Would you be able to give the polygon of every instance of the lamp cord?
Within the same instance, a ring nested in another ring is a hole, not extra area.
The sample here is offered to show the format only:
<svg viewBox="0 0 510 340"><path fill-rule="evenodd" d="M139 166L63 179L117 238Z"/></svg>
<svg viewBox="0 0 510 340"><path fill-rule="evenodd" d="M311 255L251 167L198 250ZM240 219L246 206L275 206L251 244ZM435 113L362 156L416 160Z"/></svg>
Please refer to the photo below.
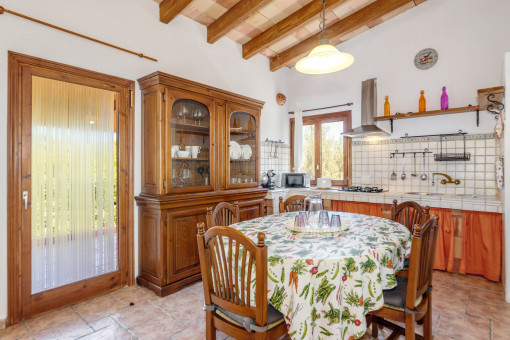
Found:
<svg viewBox="0 0 510 340"><path fill-rule="evenodd" d="M326 34L326 28L325 24L326 20L325 15L325 6L326 0L323 0L323 9L320 15L321 20L322 19L319 25L321 31L319 34L320 39L326 39L325 32Z"/></svg>

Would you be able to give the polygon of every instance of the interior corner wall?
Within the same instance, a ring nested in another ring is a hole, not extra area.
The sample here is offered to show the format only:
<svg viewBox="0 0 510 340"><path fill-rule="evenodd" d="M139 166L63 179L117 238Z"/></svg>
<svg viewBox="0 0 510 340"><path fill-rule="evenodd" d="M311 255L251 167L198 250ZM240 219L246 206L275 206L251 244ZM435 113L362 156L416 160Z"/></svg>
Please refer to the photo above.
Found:
<svg viewBox="0 0 510 340"><path fill-rule="evenodd" d="M206 43L206 27L180 15L167 25L159 22L159 8L156 2L149 0L44 0L3 0L1 5L8 9L138 52L159 59L156 63L25 20L6 13L0 16L0 120L0 126L7 127L7 54L8 50L133 80L156 71L161 71L257 99L265 101L261 119L261 140L266 138L288 140L288 131L279 128L288 125L287 106L277 106L275 98L278 92L287 93L287 68L271 74L268 59L260 55L247 60L243 59L240 45L226 38L221 39L213 45ZM0 320L7 317L7 227L6 223L7 187L7 131L3 130L0 137ZM140 193L141 164L141 107L140 92L137 85L135 96L135 194ZM137 244L137 212L135 208L135 244ZM138 267L138 247L135 247L135 271Z"/></svg>
<svg viewBox="0 0 510 340"><path fill-rule="evenodd" d="M289 76L289 109L294 110L299 101L303 110L352 102L353 127L360 126L361 81L377 77L377 115L383 115L384 96L389 96L392 114L418 111L418 101L421 89L425 91L428 110L440 109L441 88L446 85L450 108L477 105L477 89L500 86L504 52L510 50L510 19L510 1L492 0L429 0L338 46L341 51L352 54L355 59L354 64L345 70L325 75L305 75L292 69ZM395 121L393 138L409 135L418 135L456 132L460 129L469 133L481 133L492 132L495 122L492 114L480 112L480 127L476 126L475 113L468 113ZM415 54L425 48L434 48L439 54L437 64L429 70L418 70L414 64ZM384 128L389 128L389 122L381 122Z"/></svg>
<svg viewBox="0 0 510 340"><path fill-rule="evenodd" d="M503 165L505 174L503 196L503 215L504 231L503 233L504 237L503 250L504 257L503 262L505 267L503 280L505 288L505 298L507 302L510 302L510 134L508 129L510 128L508 124L509 120L508 117L510 113L510 91L507 90L510 85L510 51L505 54L504 80L505 90L505 103L504 121L505 125L504 136L504 165Z"/></svg>

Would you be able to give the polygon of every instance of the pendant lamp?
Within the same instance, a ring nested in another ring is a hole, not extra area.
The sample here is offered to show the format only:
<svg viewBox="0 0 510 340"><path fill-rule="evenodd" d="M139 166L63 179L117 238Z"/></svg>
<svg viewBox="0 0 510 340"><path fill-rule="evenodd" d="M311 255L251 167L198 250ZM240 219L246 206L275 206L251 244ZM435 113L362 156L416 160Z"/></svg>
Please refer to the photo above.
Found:
<svg viewBox="0 0 510 340"><path fill-rule="evenodd" d="M321 30L319 44L305 57L297 62L296 68L299 72L309 74L323 74L335 72L349 67L354 61L354 57L347 53L342 53L334 46L330 44L328 39L325 36L326 29L325 28L325 0L323 0L323 9L321 17L322 21L320 25Z"/></svg>

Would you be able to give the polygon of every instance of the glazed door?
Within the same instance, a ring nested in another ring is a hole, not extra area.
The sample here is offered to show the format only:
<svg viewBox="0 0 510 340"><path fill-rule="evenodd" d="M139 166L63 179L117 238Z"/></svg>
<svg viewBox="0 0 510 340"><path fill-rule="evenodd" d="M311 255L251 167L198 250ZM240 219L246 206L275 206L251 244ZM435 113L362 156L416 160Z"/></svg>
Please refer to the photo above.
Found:
<svg viewBox="0 0 510 340"><path fill-rule="evenodd" d="M128 283L127 236L132 194L128 190L129 156L128 148L129 132L126 119L130 101L129 88L120 87L97 80L53 70L24 66L22 70L21 95L22 99L21 188L19 195L21 206L21 225L22 319L103 293Z"/></svg>
<svg viewBox="0 0 510 340"><path fill-rule="evenodd" d="M167 193L203 192L213 189L214 169L212 162L215 158L215 144L216 133L214 128L215 120L215 100L209 97L186 91L169 88L165 88L166 108L166 149L164 153L166 157L166 178L163 183Z"/></svg>
<svg viewBox="0 0 510 340"><path fill-rule="evenodd" d="M228 149L227 155L228 159L228 165L226 169L226 181L228 189L237 188L257 187L259 176L259 134L259 110L233 103L227 103L226 107L227 117L227 138L226 145Z"/></svg>

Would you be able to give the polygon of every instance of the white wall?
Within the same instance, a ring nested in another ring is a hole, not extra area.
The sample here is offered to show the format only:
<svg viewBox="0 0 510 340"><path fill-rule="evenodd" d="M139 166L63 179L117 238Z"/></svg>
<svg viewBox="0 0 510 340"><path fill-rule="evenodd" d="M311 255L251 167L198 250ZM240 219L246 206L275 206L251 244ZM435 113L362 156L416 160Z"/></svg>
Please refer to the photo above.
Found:
<svg viewBox="0 0 510 340"><path fill-rule="evenodd" d="M9 50L113 75L134 80L158 70L265 101L261 122L262 127L261 138L282 138L281 126L287 126L287 107L278 107L274 98L278 92L287 93L287 69L274 73L269 72L268 59L259 55L246 62L241 56L241 46L224 37L214 45L206 44L206 28L182 16L178 16L168 26L159 22L158 4L149 0L48 0L44 1L30 0L4 0L1 5L8 9L28 15L159 59L157 63L146 60L21 19L6 13L0 17L0 126L7 127L7 51ZM6 208L7 192L6 186L7 134L5 129L0 135L0 319L6 318L7 310ZM135 195L140 192L141 102L138 87L136 94L135 173ZM137 218L135 214L135 244L137 244ZM283 138L288 138L283 131Z"/></svg>
<svg viewBox="0 0 510 340"><path fill-rule="evenodd" d="M292 110L300 101L303 109L322 107L353 102L353 126L360 126L361 81L371 78L378 78L378 115L383 115L384 96L389 95L392 113L417 111L420 89L425 91L428 110L440 109L441 86L446 86L451 108L477 104L477 89L501 85L501 76L504 52L510 50L510 40L506 38L510 33L510 1L494 0L430 0L379 26L338 46L340 50L352 54L355 59L354 65L345 70L327 75L304 75L292 69L289 82L289 105ZM475 126L475 113L470 113L395 121L394 137L400 137L407 133L414 135L455 132L460 129L472 133L491 132L496 121L487 113L482 111L480 128ZM419 50L430 47L435 49L439 56L437 64L427 71L418 70L414 65L414 57Z"/></svg>

